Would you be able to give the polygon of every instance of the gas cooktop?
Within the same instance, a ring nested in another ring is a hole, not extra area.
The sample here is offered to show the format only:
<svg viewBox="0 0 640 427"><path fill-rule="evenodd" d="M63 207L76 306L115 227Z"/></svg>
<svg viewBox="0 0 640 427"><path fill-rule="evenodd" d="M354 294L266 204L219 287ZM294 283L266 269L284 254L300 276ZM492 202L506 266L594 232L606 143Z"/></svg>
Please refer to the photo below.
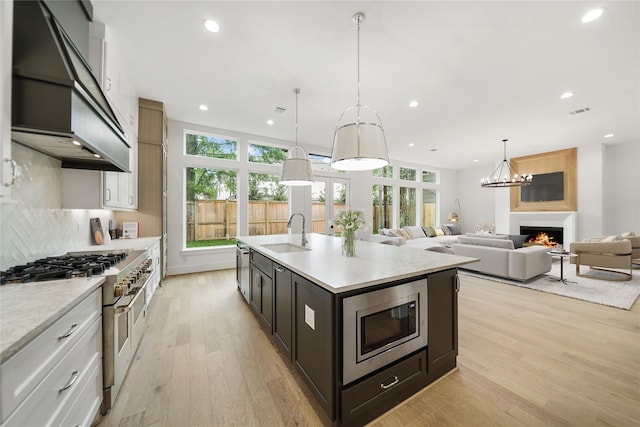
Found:
<svg viewBox="0 0 640 427"><path fill-rule="evenodd" d="M57 257L50 257L44 258L22 265L12 267L5 271L0 272L0 285L12 283L24 283L36 281L43 281L76 278L79 277L89 277L95 275L103 275L108 269L117 265L126 259L128 255L125 251L117 253L103 253L69 254Z"/></svg>

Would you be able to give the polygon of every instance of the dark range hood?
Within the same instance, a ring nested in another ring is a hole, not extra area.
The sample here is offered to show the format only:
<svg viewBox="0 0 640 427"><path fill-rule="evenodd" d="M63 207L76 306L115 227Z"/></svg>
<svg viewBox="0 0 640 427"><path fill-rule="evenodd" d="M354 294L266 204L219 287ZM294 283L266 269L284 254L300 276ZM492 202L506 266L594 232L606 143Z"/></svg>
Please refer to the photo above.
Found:
<svg viewBox="0 0 640 427"><path fill-rule="evenodd" d="M61 26L43 2L37 1L15 1L14 8L12 106L12 140L58 159L62 162L61 167L68 168L129 172L129 148L118 120L85 61Z"/></svg>

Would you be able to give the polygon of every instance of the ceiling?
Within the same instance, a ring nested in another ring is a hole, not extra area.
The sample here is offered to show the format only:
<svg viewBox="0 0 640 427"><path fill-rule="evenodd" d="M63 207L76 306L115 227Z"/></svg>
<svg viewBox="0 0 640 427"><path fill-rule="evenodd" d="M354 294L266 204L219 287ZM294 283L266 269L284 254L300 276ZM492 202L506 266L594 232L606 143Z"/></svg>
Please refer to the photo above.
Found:
<svg viewBox="0 0 640 427"><path fill-rule="evenodd" d="M514 157L594 143L640 142L640 2L520 1L408 1L282 1L119 1L93 0L94 20L107 24L107 35L117 47L140 96L164 102L169 119L286 140L295 141L295 88L302 88L298 101L298 140L301 145L330 153L334 130L341 112L356 102L357 74L357 28L351 20L353 13L362 12L367 16L360 29L360 81L361 103L373 107L381 117L391 158L396 161L462 170L480 162L494 162L502 158L502 139L508 137L507 156ZM588 24L581 23L582 15L597 5L607 9L601 18ZM206 31L202 22L209 17L217 21L221 29L217 34ZM562 101L560 94L572 91L575 96ZM587 107L591 110L577 115L569 113ZM284 114L273 113L276 106L287 109ZM199 104L207 104L208 112L199 111ZM408 107L411 100L419 101L417 108Z"/></svg>

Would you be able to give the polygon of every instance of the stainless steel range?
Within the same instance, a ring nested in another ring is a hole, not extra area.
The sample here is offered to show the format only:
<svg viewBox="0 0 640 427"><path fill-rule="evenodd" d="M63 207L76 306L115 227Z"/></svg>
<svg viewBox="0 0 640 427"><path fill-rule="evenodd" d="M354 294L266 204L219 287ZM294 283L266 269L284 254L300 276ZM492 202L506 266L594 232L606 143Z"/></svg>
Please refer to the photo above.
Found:
<svg viewBox="0 0 640 427"><path fill-rule="evenodd" d="M102 413L107 414L112 407L144 332L146 312L146 288L152 279L153 273L153 263L148 251L129 251L124 259L104 271L106 278L103 287L103 378L104 396L102 406ZM84 253L74 255L100 255L100 252Z"/></svg>
<svg viewBox="0 0 640 427"><path fill-rule="evenodd" d="M146 297L145 293L147 286L155 277L153 273L154 264L148 251L124 251L118 252L95 251L91 252L71 252L62 256L44 258L0 272L0 284L67 279L100 275L106 277L102 287L103 319L103 378L104 396L102 406L102 413L107 414L111 408L144 332L146 309Z"/></svg>

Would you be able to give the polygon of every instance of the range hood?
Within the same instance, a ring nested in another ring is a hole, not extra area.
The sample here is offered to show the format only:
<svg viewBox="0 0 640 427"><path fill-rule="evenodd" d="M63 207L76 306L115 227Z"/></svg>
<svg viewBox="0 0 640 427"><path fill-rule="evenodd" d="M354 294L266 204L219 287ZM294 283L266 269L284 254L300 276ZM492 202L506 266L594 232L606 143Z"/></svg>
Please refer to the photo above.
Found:
<svg viewBox="0 0 640 427"><path fill-rule="evenodd" d="M12 105L12 140L60 160L62 167L69 168L129 172L129 149L122 128L87 64L59 23L42 1L15 1L14 6Z"/></svg>

